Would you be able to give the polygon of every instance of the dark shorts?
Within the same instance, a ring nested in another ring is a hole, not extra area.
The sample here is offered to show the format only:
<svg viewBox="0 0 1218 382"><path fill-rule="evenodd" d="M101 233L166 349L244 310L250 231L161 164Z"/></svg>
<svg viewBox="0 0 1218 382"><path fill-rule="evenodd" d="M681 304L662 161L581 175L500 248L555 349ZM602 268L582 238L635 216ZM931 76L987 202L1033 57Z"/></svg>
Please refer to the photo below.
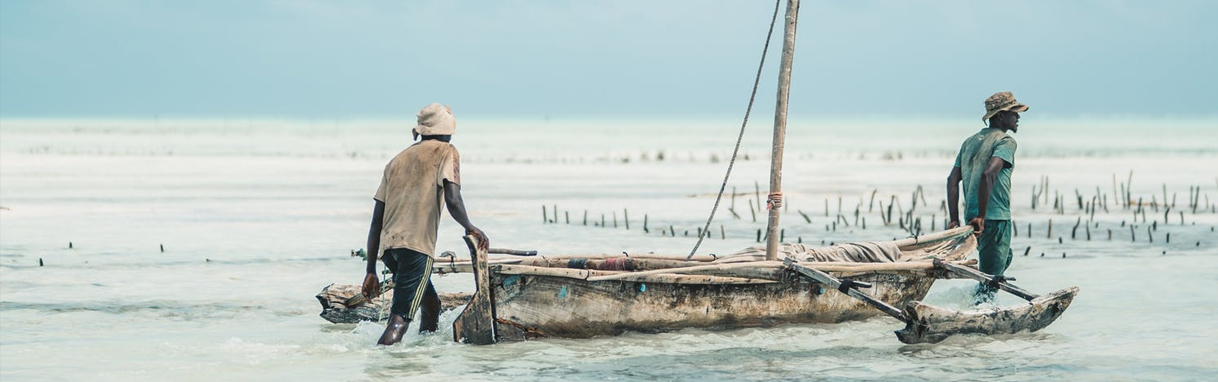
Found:
<svg viewBox="0 0 1218 382"><path fill-rule="evenodd" d="M1010 247L1012 236L1012 226L1010 220L986 220L982 235L978 238L979 262L979 270L990 275L1002 275L1009 266L1012 260L1012 252Z"/></svg>
<svg viewBox="0 0 1218 382"><path fill-rule="evenodd" d="M417 311L424 300L435 301L434 305L438 308L438 296L430 280L433 260L431 257L419 252L402 248L395 248L386 250L382 260L388 269L394 273L394 292L391 313L399 315L409 320L413 320ZM430 316L438 316L438 311L432 313L430 308L431 304L426 304L429 308L424 314L428 321L435 321Z"/></svg>

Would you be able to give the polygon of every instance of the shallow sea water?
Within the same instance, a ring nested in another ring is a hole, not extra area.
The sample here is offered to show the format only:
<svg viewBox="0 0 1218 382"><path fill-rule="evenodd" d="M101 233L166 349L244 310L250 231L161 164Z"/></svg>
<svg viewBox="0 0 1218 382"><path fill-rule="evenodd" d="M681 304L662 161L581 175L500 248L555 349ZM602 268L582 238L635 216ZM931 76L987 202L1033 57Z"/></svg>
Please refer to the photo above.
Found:
<svg viewBox="0 0 1218 382"><path fill-rule="evenodd" d="M936 345L904 346L890 333L902 326L889 318L830 325L796 325L723 331L692 330L580 340L553 339L477 347L449 342L455 311L443 315L440 334L410 337L392 348L373 345L382 328L378 324L334 325L321 319L314 295L328 283L358 283L364 263L348 254L364 246L374 191L385 161L409 143L408 123L391 121L308 121L0 120L0 379L5 381L282 380L966 380L1211 380L1218 377L1218 330L1212 324L1218 305L1218 176L1209 164L1218 163L1218 120L1117 120L1105 122L1023 118L1013 188L1016 257L1009 272L1025 288L1042 294L1077 284L1082 292L1060 320L1041 332L998 337L958 336ZM463 190L472 220L489 234L493 246L557 253L688 253L717 193L738 125L729 119L657 119L624 121L464 120L454 142L462 151ZM908 208L914 188L924 186L926 203L914 210L928 232L932 222L942 229L943 183L960 140L982 126L960 121L897 122L877 120L791 122L784 174L788 208L782 216L787 241L885 240L910 235L895 224L884 226L869 199ZM762 122L751 126L730 184L741 195L725 199L700 253L729 253L753 244L764 219L753 222L748 208L756 187L767 183L770 132ZM926 301L939 305L968 308L972 282L938 281ZM1158 203L1143 216L1115 205L1115 194L1133 171L1133 195ZM1109 212L1083 218L1076 232L1076 189L1086 198L1107 194ZM1068 207L1054 213L1051 200L1031 210L1031 191L1044 175ZM463 253L459 227L449 220L442 224L438 249ZM472 290L467 274L434 278L440 291ZM560 210L556 224L542 224L541 206ZM1200 186L1199 209L1186 208L1190 186ZM840 199L849 224L832 227ZM1163 192L1177 203L1164 221ZM1017 298L1000 295L999 305L1018 304ZM651 233L640 230L646 214ZM660 234L672 226L677 237Z"/></svg>

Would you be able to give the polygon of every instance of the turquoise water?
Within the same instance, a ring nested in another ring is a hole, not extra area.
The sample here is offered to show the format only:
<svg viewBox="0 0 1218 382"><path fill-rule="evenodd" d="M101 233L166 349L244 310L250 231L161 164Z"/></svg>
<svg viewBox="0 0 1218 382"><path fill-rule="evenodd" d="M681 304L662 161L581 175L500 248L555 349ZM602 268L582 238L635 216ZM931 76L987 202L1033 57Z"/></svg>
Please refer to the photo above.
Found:
<svg viewBox="0 0 1218 382"><path fill-rule="evenodd" d="M1218 375L1218 330L1211 324L1218 301L1218 223L1216 120L1022 120L1011 206L1020 235L1012 243L1017 256L1010 271L1024 288L1043 293L1077 284L1083 290L1067 313L1043 332L1000 337L957 337L936 345L903 346L890 332L902 326L889 318L833 325L801 325L714 332L696 330L581 340L549 340L478 347L453 344L447 331L386 348L372 345L382 328L374 324L332 325L319 318L314 294L331 282L358 283L364 265L348 253L364 246L373 193L385 161L408 143L408 123L399 121L153 120L0 120L0 380L395 380L399 379L518 380L1206 380ZM494 246L554 253L689 252L696 229L707 218L739 125L729 118L624 120L461 120L455 143L462 151L465 198L474 222L488 233ZM942 220L943 184L959 141L982 126L971 121L791 120L783 182L789 205L782 218L788 241L884 240L909 235L895 224L884 226L870 199L908 209L914 188L924 186L926 203L914 210L926 229ZM764 122L750 127L730 187L742 195L724 204L700 253L727 253L751 245L765 220L752 221L748 202L767 181L770 132ZM970 282L939 281L927 301L938 305L965 306ZM1081 213L1075 201L1076 189L1085 199L1105 194L1110 208L1070 235ZM1116 194L1132 173L1132 195L1148 203L1145 219L1116 205ZM1067 206L1058 213L1049 199L1031 209L1031 190L1045 178ZM460 228L449 220L441 226L439 249L461 251ZM441 291L472 290L470 278L457 274L435 279ZM559 224L542 224L541 206L559 209ZM1190 186L1200 186L1199 209L1186 208ZM850 224L833 228L839 201ZM1163 211L1164 188L1176 207ZM853 221L856 206L867 227ZM646 214L652 233L640 231ZM672 226L678 237L659 234ZM1007 295L999 303L1018 303Z"/></svg>

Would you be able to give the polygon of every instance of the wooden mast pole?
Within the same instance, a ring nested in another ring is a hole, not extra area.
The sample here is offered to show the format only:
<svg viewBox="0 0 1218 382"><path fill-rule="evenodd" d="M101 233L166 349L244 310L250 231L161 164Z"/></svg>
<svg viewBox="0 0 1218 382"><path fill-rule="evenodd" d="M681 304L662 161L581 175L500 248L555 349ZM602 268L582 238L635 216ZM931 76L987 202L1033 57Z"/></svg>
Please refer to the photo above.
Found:
<svg viewBox="0 0 1218 382"><path fill-rule="evenodd" d="M780 66L774 126L770 180L770 193L781 193L782 166L783 154L787 116L790 80L792 68L799 3L799 0L788 0L785 18L784 40ZM780 208L770 208L768 216L766 256L766 260L777 260L779 218Z"/></svg>

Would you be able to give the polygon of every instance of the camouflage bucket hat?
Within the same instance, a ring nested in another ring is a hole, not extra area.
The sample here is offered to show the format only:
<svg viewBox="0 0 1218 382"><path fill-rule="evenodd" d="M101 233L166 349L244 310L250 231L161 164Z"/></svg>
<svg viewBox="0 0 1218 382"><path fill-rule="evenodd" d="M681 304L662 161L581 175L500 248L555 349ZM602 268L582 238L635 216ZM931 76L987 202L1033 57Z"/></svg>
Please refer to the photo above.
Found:
<svg viewBox="0 0 1218 382"><path fill-rule="evenodd" d="M992 95L985 100L986 113L983 117L983 121L987 121L999 112L1004 111L1024 112L1030 108L1026 105L1018 102L1011 92L999 92Z"/></svg>

